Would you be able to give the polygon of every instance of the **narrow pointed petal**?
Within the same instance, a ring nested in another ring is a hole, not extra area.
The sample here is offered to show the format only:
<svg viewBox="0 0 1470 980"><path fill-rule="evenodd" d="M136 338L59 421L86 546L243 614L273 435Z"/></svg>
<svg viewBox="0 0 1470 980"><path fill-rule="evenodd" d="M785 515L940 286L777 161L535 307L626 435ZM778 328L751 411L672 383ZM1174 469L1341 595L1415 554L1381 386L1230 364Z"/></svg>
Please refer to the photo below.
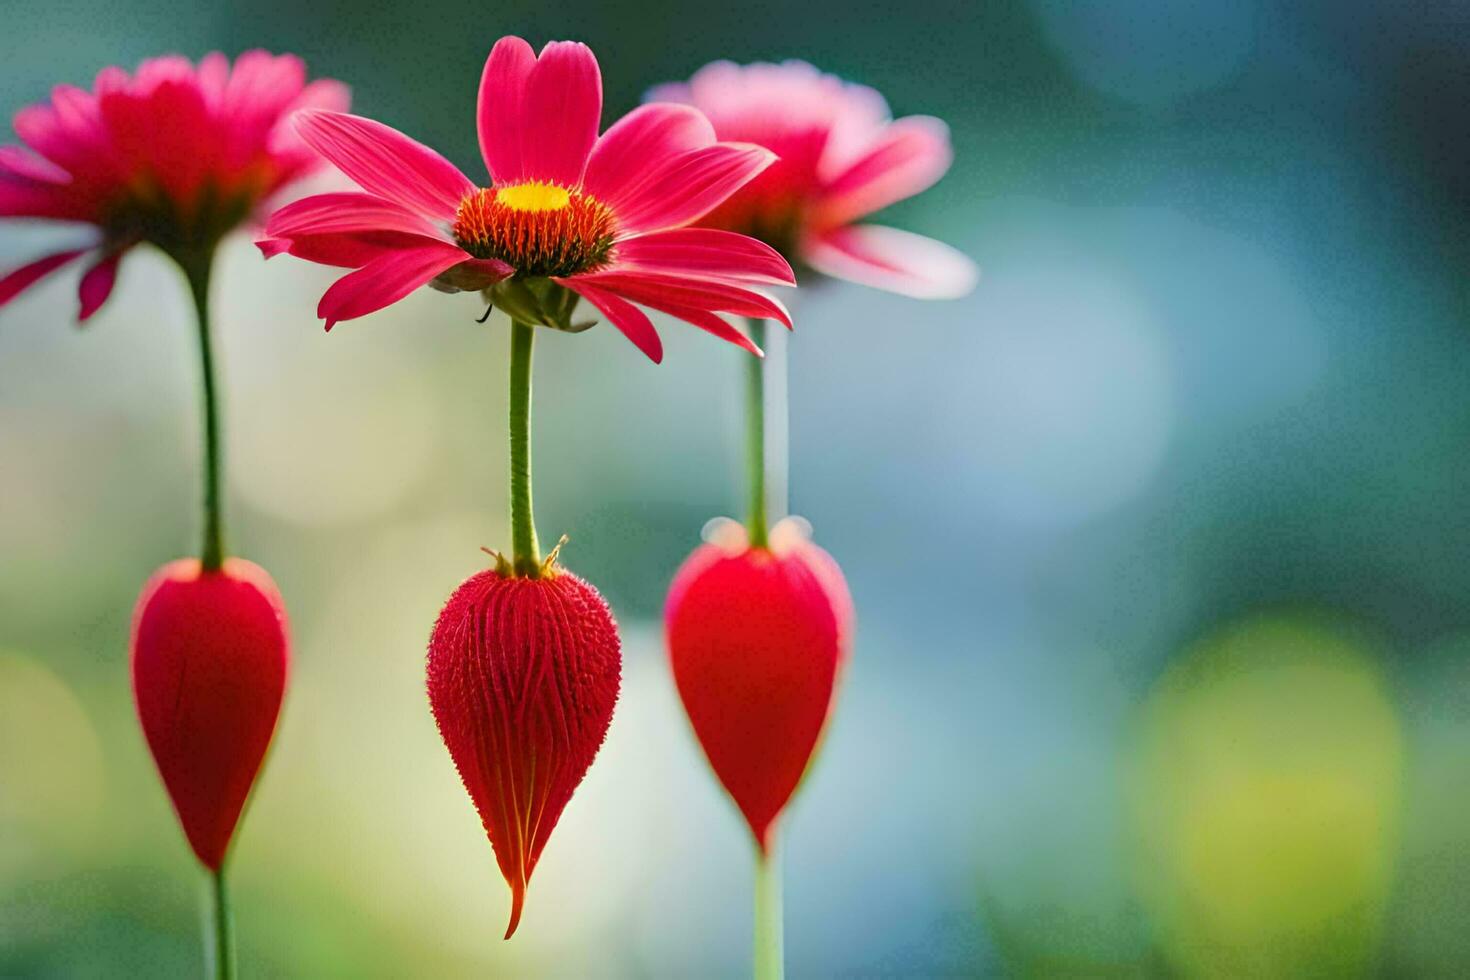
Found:
<svg viewBox="0 0 1470 980"><path fill-rule="evenodd" d="M702 329L716 337L733 344L758 357L764 357L764 352L746 335L718 314L702 309L670 303L646 303L650 308L655 309Z"/></svg>
<svg viewBox="0 0 1470 980"><path fill-rule="evenodd" d="M20 146L0 146L0 168L12 175L39 182L60 185L64 185L70 182L71 178L70 174L43 157L30 152ZM22 110L17 116L23 116L26 110Z"/></svg>
<svg viewBox="0 0 1470 980"><path fill-rule="evenodd" d="M663 354L661 340L647 315L630 303L611 293L596 288L586 283L571 279L563 283L578 293L599 309L619 331L656 364L661 362Z"/></svg>
<svg viewBox="0 0 1470 980"><path fill-rule="evenodd" d="M83 249L57 253L44 257L12 271L0 279L0 307L5 304L41 279L83 255L87 250Z"/></svg>
<svg viewBox="0 0 1470 980"><path fill-rule="evenodd" d="M267 223L266 234L272 237L288 237L300 234L323 234L347 232L394 231L448 240L444 232L430 221L400 204L374 195L350 192L321 194L301 199L286 205L272 214Z"/></svg>
<svg viewBox="0 0 1470 980"><path fill-rule="evenodd" d="M780 302L759 292L733 284L653 273L631 268L615 267L609 270L570 278L564 284L578 290L582 283L617 294L628 300L657 308L664 302L715 312L724 312L750 317L774 319L790 328L792 324L789 314Z"/></svg>
<svg viewBox="0 0 1470 980"><path fill-rule="evenodd" d="M631 199L648 178L674 159L688 152L710 146L715 142L715 132L706 117L691 106L667 104L652 104L638 107L612 125L595 144L585 172L584 185L587 192L615 208L621 203Z"/></svg>
<svg viewBox="0 0 1470 980"><path fill-rule="evenodd" d="M79 309L78 322L85 322L106 302L114 287L118 268L122 255L122 251L112 251L104 256L83 274L79 287Z"/></svg>
<svg viewBox="0 0 1470 980"><path fill-rule="evenodd" d="M281 254L288 254L292 243L289 239L267 238L255 241L255 245L261 252L264 259L269 259Z"/></svg>
<svg viewBox="0 0 1470 980"><path fill-rule="evenodd" d="M875 144L825 187L815 220L826 225L845 224L919 193L933 185L950 167L952 156L947 125L932 117L915 116L897 120L884 129Z"/></svg>
<svg viewBox="0 0 1470 980"><path fill-rule="evenodd" d="M569 187L579 184L596 139L602 110L602 83L599 65L590 49L580 42L554 41L545 46L527 82L522 109L521 174L523 178L552 182Z"/></svg>
<svg viewBox="0 0 1470 980"><path fill-rule="evenodd" d="M345 268L358 269L379 258L406 250L411 250L443 244L441 239L399 232L360 232L295 235L289 238L265 238L255 243L267 260L279 254L288 254L316 263Z"/></svg>
<svg viewBox="0 0 1470 980"><path fill-rule="evenodd" d="M678 228L642 235L619 242L616 248L617 262L645 269L737 283L776 285L796 285L795 277L788 262L774 249L755 238L723 230L696 228Z"/></svg>
<svg viewBox="0 0 1470 980"><path fill-rule="evenodd" d="M305 109L294 116L296 128L303 140L367 192L388 198L425 215L447 221L453 219L461 200L475 189L469 180L439 153L382 123L349 114Z"/></svg>
<svg viewBox="0 0 1470 980"><path fill-rule="evenodd" d="M373 259L361 268L337 281L323 296L318 306L318 316L324 319L328 331L338 322L357 318L376 311L397 301L451 267L472 257L457 247L444 243L430 243L417 248L395 251Z"/></svg>
<svg viewBox="0 0 1470 980"><path fill-rule="evenodd" d="M646 181L630 194L614 203L610 202L625 233L632 235L683 226L697 220L719 205L777 159L769 150L748 144L720 143L683 154L651 173Z"/></svg>
<svg viewBox="0 0 1470 980"><path fill-rule="evenodd" d="M917 298L948 299L963 296L972 290L978 278L978 270L969 258L948 245L916 234L876 225L857 225L837 229L802 243L801 258L814 269L826 275Z"/></svg>
<svg viewBox="0 0 1470 980"><path fill-rule="evenodd" d="M91 220L94 202L89 194L72 187L63 174L59 180L53 166L18 146L0 147L0 215L11 217L32 217L65 220Z"/></svg>
<svg viewBox="0 0 1470 980"><path fill-rule="evenodd" d="M520 180L523 173L521 151L523 137L522 108L528 80L536 64L536 56L530 45L520 37L506 36L497 42L486 62L479 91L477 116L479 144L486 167L496 184Z"/></svg>

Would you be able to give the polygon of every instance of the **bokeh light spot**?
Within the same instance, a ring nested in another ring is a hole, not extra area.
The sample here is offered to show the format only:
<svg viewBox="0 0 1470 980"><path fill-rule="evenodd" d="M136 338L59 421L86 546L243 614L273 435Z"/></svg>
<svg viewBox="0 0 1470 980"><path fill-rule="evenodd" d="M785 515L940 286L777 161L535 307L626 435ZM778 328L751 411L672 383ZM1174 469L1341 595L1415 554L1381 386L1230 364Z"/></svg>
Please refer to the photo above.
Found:
<svg viewBox="0 0 1470 980"><path fill-rule="evenodd" d="M1187 975L1273 977L1358 974L1371 962L1378 945L1396 841L1403 751L1399 720L1367 642L1345 626L1304 616L1270 616L1241 622L1200 643L1166 673L1145 705L1132 798L1139 835L1140 885L1171 962Z"/></svg>

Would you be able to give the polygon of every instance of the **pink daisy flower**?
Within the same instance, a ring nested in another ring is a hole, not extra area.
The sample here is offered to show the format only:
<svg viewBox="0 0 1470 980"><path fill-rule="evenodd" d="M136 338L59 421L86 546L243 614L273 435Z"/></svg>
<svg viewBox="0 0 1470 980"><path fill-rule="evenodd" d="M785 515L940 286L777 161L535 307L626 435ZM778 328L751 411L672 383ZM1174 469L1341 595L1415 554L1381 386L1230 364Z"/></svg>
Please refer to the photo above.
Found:
<svg viewBox="0 0 1470 980"><path fill-rule="evenodd" d="M78 222L97 228L94 243L44 256L0 278L0 306L49 274L85 256L90 263L80 283L80 322L92 316L111 294L121 257L137 243L152 242L186 267L206 264L221 237L253 216L267 198L320 165L317 156L282 123L293 110L311 107L341 109L348 105L347 88L332 79L307 82L303 63L297 57L251 50L233 64L220 52L207 55L196 66L181 56L145 60L133 75L112 66L99 72L92 91L59 84L49 102L23 108L14 116L13 127L26 146L0 146L0 216Z"/></svg>
<svg viewBox="0 0 1470 980"><path fill-rule="evenodd" d="M758 354L756 346L718 313L791 322L782 304L751 287L795 284L789 265L775 249L729 230L687 228L771 164L774 154L761 147L720 142L705 115L690 106L650 104L637 108L598 136L602 105L601 71L590 49L577 42L550 42L539 55L520 37L504 37L495 45L485 66L478 97L478 136L490 183L479 187L440 154L386 125L357 116L321 111L300 112L295 119L302 138L362 188L362 193L321 194L290 204L271 217L261 247L267 257L284 251L315 262L352 269L324 294L317 308L327 327L380 310L426 284L445 291L478 290L518 321L572 331L592 325L571 319L579 297L586 300L655 362L663 356L660 339L641 306L667 313Z"/></svg>
<svg viewBox="0 0 1470 980"><path fill-rule="evenodd" d="M883 97L870 87L849 83L800 61L742 66L722 60L701 68L687 83L670 83L651 90L649 99L697 106L711 121L719 138L763 145L778 154L777 162L700 221L703 226L744 232L771 243L784 254L822 274L920 298L953 298L969 292L977 278L974 263L953 248L928 238L891 228L855 222L871 213L928 189L948 170L952 159L947 127L937 118L915 115L893 121Z"/></svg>

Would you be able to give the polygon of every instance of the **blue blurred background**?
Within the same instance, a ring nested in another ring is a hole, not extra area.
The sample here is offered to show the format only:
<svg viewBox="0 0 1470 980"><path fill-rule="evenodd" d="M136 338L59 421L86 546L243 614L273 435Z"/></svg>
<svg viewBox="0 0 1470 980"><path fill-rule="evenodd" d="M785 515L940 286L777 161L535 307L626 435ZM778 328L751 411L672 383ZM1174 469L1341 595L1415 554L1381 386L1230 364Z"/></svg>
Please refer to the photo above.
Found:
<svg viewBox="0 0 1470 980"><path fill-rule="evenodd" d="M708 60L800 57L884 91L896 113L933 112L952 124L957 164L942 184L883 219L957 244L983 266L982 286L964 302L924 304L839 284L803 291L790 349L791 503L846 569L860 612L859 642L821 759L791 813L786 836L788 957L792 976L1461 976L1470 974L1470 508L1470 5L1279 0L857 4L483 3L159 5L98 0L8 0L0 53L0 111L41 99L52 85L163 52L287 50L354 86L355 108L438 147L475 175L474 96L484 55L500 34L587 40L601 58L610 121L656 82L684 77ZM232 544L273 572L289 601L297 645L293 688L234 857L242 968L250 976L736 977L748 971L751 869L746 831L708 773L681 715L664 660L657 613L669 578L707 517L739 510L740 353L695 330L665 323L666 362L656 369L611 329L544 337L537 359L536 480L542 536L573 535L564 560L603 589L625 628L626 686L607 744L544 855L517 938L500 942L508 895L426 708L423 645L439 603L505 539L504 320L477 327L475 299L424 294L324 336L312 312L332 272L285 259L265 265L242 236L223 253L217 296L225 371ZM198 875L132 717L125 652L129 608L150 569L193 548L197 470L194 341L182 284L161 258L138 253L105 311L79 332L65 275L0 311L0 975L172 977L198 970ZM54 233L4 222L0 266L16 265Z"/></svg>

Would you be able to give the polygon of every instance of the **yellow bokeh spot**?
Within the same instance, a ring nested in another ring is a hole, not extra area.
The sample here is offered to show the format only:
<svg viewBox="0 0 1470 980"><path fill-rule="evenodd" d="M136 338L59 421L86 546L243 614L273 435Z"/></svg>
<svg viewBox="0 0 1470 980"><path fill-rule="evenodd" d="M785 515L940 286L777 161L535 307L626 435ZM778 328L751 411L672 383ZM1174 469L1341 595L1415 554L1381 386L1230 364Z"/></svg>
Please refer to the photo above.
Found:
<svg viewBox="0 0 1470 980"><path fill-rule="evenodd" d="M20 871L43 867L55 872L59 861L73 861L94 847L105 847L115 830L105 806L107 772L100 739L88 713L69 686L42 661L0 650L0 880L21 880Z"/></svg>
<svg viewBox="0 0 1470 980"><path fill-rule="evenodd" d="M1393 871L1403 764L1403 736L1398 715L1369 643L1351 629L1309 617L1276 615L1239 623L1200 644L1162 678L1144 711L1133 791L1143 895L1176 974L1195 977L1298 977L1316 968L1324 975L1358 975L1369 971L1381 938L1384 909Z"/></svg>
<svg viewBox="0 0 1470 980"><path fill-rule="evenodd" d="M496 189L496 201L513 210L527 212L539 212L560 210L566 207L570 200L570 194L567 189L548 183L535 181Z"/></svg>

